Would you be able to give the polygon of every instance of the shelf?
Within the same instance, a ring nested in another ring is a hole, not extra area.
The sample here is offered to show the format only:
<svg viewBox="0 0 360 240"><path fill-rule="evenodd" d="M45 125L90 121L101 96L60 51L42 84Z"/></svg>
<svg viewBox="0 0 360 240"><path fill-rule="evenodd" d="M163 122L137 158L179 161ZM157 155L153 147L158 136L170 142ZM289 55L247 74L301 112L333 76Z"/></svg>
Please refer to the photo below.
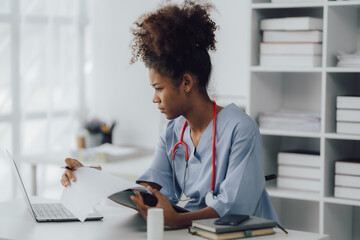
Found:
<svg viewBox="0 0 360 240"><path fill-rule="evenodd" d="M330 67L326 68L326 70L328 73L335 73L339 72L350 73L355 73L360 72L360 67L358 68L343 68L333 67Z"/></svg>
<svg viewBox="0 0 360 240"><path fill-rule="evenodd" d="M296 67L298 68L292 67L269 67L255 66L251 66L250 69L253 72L313 72L320 73L322 72L322 68L318 67L309 68L303 67L304 68Z"/></svg>
<svg viewBox="0 0 360 240"><path fill-rule="evenodd" d="M306 132L290 131L278 130L260 129L260 133L263 135L283 136L296 137L303 137L316 138L320 138L321 134L320 133Z"/></svg>
<svg viewBox="0 0 360 240"><path fill-rule="evenodd" d="M341 134L335 133L326 133L324 138L331 139L348 140L360 140L360 135Z"/></svg>
<svg viewBox="0 0 360 240"><path fill-rule="evenodd" d="M313 3L306 2L290 3L255 3L251 4L251 8L254 9L268 9L287 8L306 8L319 7L323 7L323 2L321 1Z"/></svg>
<svg viewBox="0 0 360 240"><path fill-rule="evenodd" d="M360 7L359 5L360 3L360 1L328 1L327 5L330 6L352 6Z"/></svg>
<svg viewBox="0 0 360 240"><path fill-rule="evenodd" d="M360 206L360 201L356 200L344 199L332 197L325 197L324 200L324 202L329 203L339 204L343 205L356 206Z"/></svg>
<svg viewBox="0 0 360 240"><path fill-rule="evenodd" d="M275 187L266 187L266 189L271 197L275 197L293 199L299 200L314 201L320 201L320 193L309 192L305 191L295 190L286 189L282 189Z"/></svg>

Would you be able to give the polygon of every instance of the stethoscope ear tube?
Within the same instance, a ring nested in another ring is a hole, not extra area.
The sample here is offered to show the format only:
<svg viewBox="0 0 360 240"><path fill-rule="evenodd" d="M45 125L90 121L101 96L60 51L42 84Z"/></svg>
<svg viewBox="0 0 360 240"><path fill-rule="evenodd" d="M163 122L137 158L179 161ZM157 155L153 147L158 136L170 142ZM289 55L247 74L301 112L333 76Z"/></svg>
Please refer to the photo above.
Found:
<svg viewBox="0 0 360 240"><path fill-rule="evenodd" d="M185 190L185 186L186 174L188 166L189 154L188 148L186 144L183 140L184 133L187 125L188 124L187 120L186 120L183 126L179 142L176 143L173 148L171 158L172 162L171 167L172 165L173 185L174 193L176 200L181 201L181 197L183 196ZM180 197L176 194L175 181L175 173L174 158L176 151L176 150L179 145L183 145L184 146L186 155L185 160L186 163L185 170L184 174L182 191L180 195ZM217 106L215 101L213 101L214 108L213 123L213 132L212 153L212 177L211 192L214 197L215 179L216 168L215 163L215 156L216 134L216 124Z"/></svg>

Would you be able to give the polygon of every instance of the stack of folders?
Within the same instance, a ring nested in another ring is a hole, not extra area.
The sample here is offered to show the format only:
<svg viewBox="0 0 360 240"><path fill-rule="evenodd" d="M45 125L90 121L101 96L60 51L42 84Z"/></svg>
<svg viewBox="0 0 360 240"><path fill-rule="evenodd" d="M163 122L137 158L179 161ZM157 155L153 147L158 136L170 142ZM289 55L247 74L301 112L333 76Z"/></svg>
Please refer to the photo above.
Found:
<svg viewBox="0 0 360 240"><path fill-rule="evenodd" d="M337 133L352 134L360 134L360 96L337 96L336 125L336 129Z"/></svg>
<svg viewBox="0 0 360 240"><path fill-rule="evenodd" d="M334 196L340 198L344 198L351 199L360 200L360 159L346 159L342 160L336 161L335 166L335 181Z"/></svg>
<svg viewBox="0 0 360 240"><path fill-rule="evenodd" d="M323 21L321 18L307 17L287 17L285 18L281 18L265 19L261 20L260 27L263 32L263 41L260 45L260 65L270 67L317 67L322 65L322 35Z"/></svg>
<svg viewBox="0 0 360 240"><path fill-rule="evenodd" d="M234 226L228 225L215 225L214 221L218 219L217 218L197 220L194 220L191 227L189 227L189 233L201 236L205 238L212 239L233 239L249 237L267 235L275 233L274 228L277 224L275 221L253 216L250 216L250 218L244 222Z"/></svg>
<svg viewBox="0 0 360 240"><path fill-rule="evenodd" d="M306 151L296 150L298 151L280 152L278 154L278 170L277 187L287 189L308 191L315 192L320 192L320 165L321 161L319 152Z"/></svg>

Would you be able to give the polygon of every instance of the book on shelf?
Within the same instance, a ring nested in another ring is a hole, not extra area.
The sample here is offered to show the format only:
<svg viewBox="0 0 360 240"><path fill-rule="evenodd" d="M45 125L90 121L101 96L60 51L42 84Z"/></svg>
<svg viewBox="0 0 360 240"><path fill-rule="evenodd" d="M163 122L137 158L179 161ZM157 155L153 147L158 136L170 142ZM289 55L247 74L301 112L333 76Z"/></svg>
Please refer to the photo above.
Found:
<svg viewBox="0 0 360 240"><path fill-rule="evenodd" d="M322 64L322 56L318 55L269 55L261 54L260 57L260 66L271 67L320 67Z"/></svg>
<svg viewBox="0 0 360 240"><path fill-rule="evenodd" d="M335 186L334 191L334 196L338 198L342 198L356 200L360 200L360 188L356 188L342 187Z"/></svg>
<svg viewBox="0 0 360 240"><path fill-rule="evenodd" d="M270 228L258 229L241 231L225 233L219 233L219 234L194 227L189 227L189 233L190 233L194 235L198 235L205 238L209 239L218 240L233 239L244 238L274 234L275 232L273 228Z"/></svg>
<svg viewBox="0 0 360 240"><path fill-rule="evenodd" d="M277 179L277 186L278 188L282 188L296 190L300 190L316 192L320 192L320 188L321 188L319 180L301 179L300 178L284 177L279 176Z"/></svg>
<svg viewBox="0 0 360 240"><path fill-rule="evenodd" d="M299 166L306 167L311 167L320 168L321 162L320 153L315 151L294 150L294 151L283 152L279 152L278 155L278 164L281 165Z"/></svg>
<svg viewBox="0 0 360 240"><path fill-rule="evenodd" d="M249 216L249 219L237 225L217 225L213 222L219 218L214 218L197 220L193 220L192 223L192 227L205 230L209 232L218 233L226 233L238 231L242 231L249 230L265 228L273 228L277 226L277 222L263 218L254 216Z"/></svg>
<svg viewBox="0 0 360 240"><path fill-rule="evenodd" d="M345 122L337 121L336 124L336 131L337 133L352 134L360 134L360 122Z"/></svg>
<svg viewBox="0 0 360 240"><path fill-rule="evenodd" d="M337 108L342 109L356 109L360 110L360 96L337 96L336 105Z"/></svg>
<svg viewBox="0 0 360 240"><path fill-rule="evenodd" d="M320 168L307 167L293 166L279 165L278 168L278 176L281 177L291 177L298 178L309 179L320 180Z"/></svg>
<svg viewBox="0 0 360 240"><path fill-rule="evenodd" d="M322 53L322 44L314 43L280 43L276 42L272 43L262 42L260 45L260 54L263 55L317 55L321 55Z"/></svg>
<svg viewBox="0 0 360 240"><path fill-rule="evenodd" d="M343 187L347 187L360 188L360 174L357 176L349 175L335 174L335 186Z"/></svg>
<svg viewBox="0 0 360 240"><path fill-rule="evenodd" d="M337 109L336 114L336 119L337 121L354 122L360 122L360 108L359 110L341 109Z"/></svg>
<svg viewBox="0 0 360 240"><path fill-rule="evenodd" d="M266 42L284 42L291 43L289 42L298 43L317 43L322 42L323 37L322 39L323 34L322 31L316 30L311 30L307 31L263 31L263 41Z"/></svg>
<svg viewBox="0 0 360 240"><path fill-rule="evenodd" d="M344 159L336 161L335 164L335 173L338 174L351 175L360 176L360 159L354 158L347 158L349 159Z"/></svg>
<svg viewBox="0 0 360 240"><path fill-rule="evenodd" d="M322 30L323 28L323 19L319 18L309 17L287 17L283 18L277 18L265 19L261 20L260 25L260 29L263 30Z"/></svg>

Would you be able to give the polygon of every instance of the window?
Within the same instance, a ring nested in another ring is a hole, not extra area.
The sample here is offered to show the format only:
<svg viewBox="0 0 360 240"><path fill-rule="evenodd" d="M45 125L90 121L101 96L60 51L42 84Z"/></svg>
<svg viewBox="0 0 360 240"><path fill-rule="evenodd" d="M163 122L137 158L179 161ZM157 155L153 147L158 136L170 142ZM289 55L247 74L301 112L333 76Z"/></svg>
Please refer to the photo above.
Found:
<svg viewBox="0 0 360 240"><path fill-rule="evenodd" d="M87 11L87 0L61 0L56 1L40 0L0 0L0 146L8 148L15 156L23 156L48 152L68 150L76 146L75 135L79 125L85 114L85 83L91 72L91 67L88 38L90 28ZM5 162L0 161L0 170Z"/></svg>

